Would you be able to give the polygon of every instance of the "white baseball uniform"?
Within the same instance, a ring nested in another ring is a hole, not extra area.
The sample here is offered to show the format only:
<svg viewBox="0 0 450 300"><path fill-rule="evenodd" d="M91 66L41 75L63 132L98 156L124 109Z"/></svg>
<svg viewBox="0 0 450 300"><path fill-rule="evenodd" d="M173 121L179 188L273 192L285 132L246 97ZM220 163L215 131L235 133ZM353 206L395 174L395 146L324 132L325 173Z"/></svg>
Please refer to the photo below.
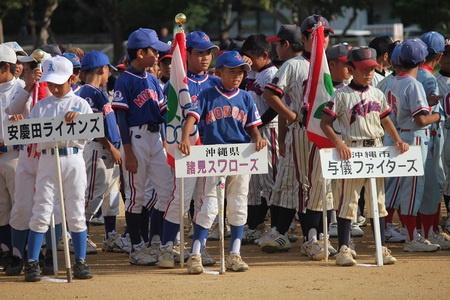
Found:
<svg viewBox="0 0 450 300"><path fill-rule="evenodd" d="M67 222L70 230L76 233L81 232L86 230L86 223L84 205L84 198L87 185L85 165L83 157L83 151L85 140L69 140L57 142L60 153L60 159L64 201L66 209ZM29 224L30 229L36 232L42 233L46 232L50 223L50 218L53 211L58 192L56 164L53 154L54 142L44 142L37 145L37 150L41 155L39 161L34 200L33 214ZM63 116L69 111L75 110L82 114L87 114L92 113L90 106L84 99L77 96L71 91L61 98L50 96L39 101L31 111L29 118L38 118L58 116Z"/></svg>
<svg viewBox="0 0 450 300"><path fill-rule="evenodd" d="M263 197L267 200L270 200L277 172L278 158L278 119L276 116L273 120L259 129L262 138L267 140L268 165L269 169L268 174L253 174L251 177L248 198L248 205L261 205L261 197ZM272 64L270 64L258 72L250 71L248 75L246 90L253 98L258 111L262 114L267 111L270 107L264 99L263 96L264 89L267 84L271 82L277 71L277 68Z"/></svg>
<svg viewBox="0 0 450 300"><path fill-rule="evenodd" d="M300 212L304 210L304 202L306 195L308 185L307 174L307 169L310 147L310 143L306 135L306 128L299 123L296 122L290 126L285 138L286 154L279 162L275 184L270 202L273 205L292 209L296 209ZM310 62L303 56L297 56L285 62L277 72L272 82L266 86L282 98L285 105L292 111L300 115L303 104L303 92L308 76Z"/></svg>
<svg viewBox="0 0 450 300"><path fill-rule="evenodd" d="M366 144L369 143L376 147L382 145L382 138L384 134L384 130L381 124L381 119L388 116L391 110L384 95L379 89L369 86L362 90L361 87L357 87L352 83L336 92L322 112L329 115L338 122L342 133L342 138L346 145L350 147L362 147ZM384 203L384 178L376 179L377 191L377 200L373 199L368 186L370 180L365 178L357 179L346 179L341 181L342 185L341 195L339 200L338 213L339 217L353 221L356 217L360 192L363 186L367 187L365 194L365 198L369 200L369 208L371 201L377 201L380 218L387 215ZM371 212L368 210L368 217L371 218Z"/></svg>

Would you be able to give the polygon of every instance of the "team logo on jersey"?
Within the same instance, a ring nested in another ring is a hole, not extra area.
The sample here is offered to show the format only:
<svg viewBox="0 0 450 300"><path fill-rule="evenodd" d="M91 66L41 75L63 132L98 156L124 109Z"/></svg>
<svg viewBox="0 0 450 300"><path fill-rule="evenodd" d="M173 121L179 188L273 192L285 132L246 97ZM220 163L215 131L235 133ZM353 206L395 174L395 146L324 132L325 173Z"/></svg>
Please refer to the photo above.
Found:
<svg viewBox="0 0 450 300"><path fill-rule="evenodd" d="M71 110L77 112L79 112L81 110L77 107L72 107Z"/></svg>
<svg viewBox="0 0 450 300"><path fill-rule="evenodd" d="M192 107L196 107L198 104L198 97L197 95L193 95L191 98Z"/></svg>
<svg viewBox="0 0 450 300"><path fill-rule="evenodd" d="M103 113L105 117L109 114L113 112L112 105L109 103L108 103L104 105L103 108Z"/></svg>
<svg viewBox="0 0 450 300"><path fill-rule="evenodd" d="M142 107L147 101L151 99L157 102L158 100L158 93L155 91L151 89L147 89L143 91L132 101L139 107Z"/></svg>
<svg viewBox="0 0 450 300"><path fill-rule="evenodd" d="M205 118L206 124L209 124L218 120L226 118L233 118L240 122L244 124L246 124L247 119L247 115L244 111L239 109L238 107L224 106L222 107L215 107L214 109L209 111Z"/></svg>
<svg viewBox="0 0 450 300"><path fill-rule="evenodd" d="M85 99L92 108L94 106L94 102L93 101L90 97L86 97Z"/></svg>
<svg viewBox="0 0 450 300"><path fill-rule="evenodd" d="M275 76L272 80L272 82L270 82L274 85L278 85L277 84L279 80L279 77ZM277 72L278 74L278 71Z"/></svg>
<svg viewBox="0 0 450 300"><path fill-rule="evenodd" d="M263 94L263 91L260 85L254 80L249 79L247 82L246 90L249 92L253 92L259 96Z"/></svg>
<svg viewBox="0 0 450 300"><path fill-rule="evenodd" d="M117 89L114 93L113 101L120 102L118 101L122 101L123 97L122 92L118 90Z"/></svg>
<svg viewBox="0 0 450 300"><path fill-rule="evenodd" d="M47 73L48 72L55 72L55 70L53 64L54 63L50 63L48 67Z"/></svg>
<svg viewBox="0 0 450 300"><path fill-rule="evenodd" d="M363 99L355 105L350 109L350 116L351 114L350 121L350 125L351 125L356 121L357 117L364 117L368 114L372 112L378 112L378 114L381 110L381 106L379 102L375 101L368 101L365 99Z"/></svg>
<svg viewBox="0 0 450 300"><path fill-rule="evenodd" d="M284 98L284 101L287 106L290 106L292 103L292 101L289 95L287 94L285 94L283 98Z"/></svg>

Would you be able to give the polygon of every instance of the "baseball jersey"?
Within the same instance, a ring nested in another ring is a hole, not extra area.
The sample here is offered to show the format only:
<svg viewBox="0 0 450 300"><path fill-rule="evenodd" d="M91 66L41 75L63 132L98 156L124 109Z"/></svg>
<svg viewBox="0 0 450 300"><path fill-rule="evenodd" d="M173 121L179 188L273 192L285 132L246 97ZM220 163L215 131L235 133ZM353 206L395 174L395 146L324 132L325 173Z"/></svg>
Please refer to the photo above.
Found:
<svg viewBox="0 0 450 300"><path fill-rule="evenodd" d="M370 85L374 87L377 87L380 82L386 77L390 74L390 72L385 70L383 73L378 72L380 71L375 70L374 75L374 76Z"/></svg>
<svg viewBox="0 0 450 300"><path fill-rule="evenodd" d="M160 124L164 122L164 120L161 114L166 108L166 104L157 78L145 71L141 72L137 72L134 68L130 67L116 80L114 96L112 104L112 107L127 110L127 121L128 127L139 126L145 124Z"/></svg>
<svg viewBox="0 0 450 300"><path fill-rule="evenodd" d="M435 76L438 85L439 91L443 94L447 93L450 89L450 73L445 72L441 70Z"/></svg>
<svg viewBox="0 0 450 300"><path fill-rule="evenodd" d="M8 120L9 116L5 111L6 108L8 108L14 96L18 92L23 89L22 83L17 79L14 76L13 79L7 82L0 83L0 144L4 144L3 127L3 121Z"/></svg>
<svg viewBox="0 0 450 300"><path fill-rule="evenodd" d="M391 80L396 76L392 73L391 73L380 81L376 87L382 91L384 93L389 86L391 82Z"/></svg>
<svg viewBox="0 0 450 300"><path fill-rule="evenodd" d="M194 117L198 121L202 119L205 121L203 141L204 145L215 144L242 143L250 143L251 139L245 129L258 126L262 123L257 109L253 99L247 92L239 89L234 89L231 91L226 91L221 84L203 91L199 94L197 104L191 108L188 114Z"/></svg>
<svg viewBox="0 0 450 300"><path fill-rule="evenodd" d="M70 111L76 111L82 114L88 114L92 113L92 110L87 102L83 98L76 96L72 90L60 99L52 95L37 102L29 114L28 118L42 118L58 116L63 116ZM58 141L58 148L67 147L75 147L79 149L83 149L85 140L69 140L65 141ZM37 143L37 151L39 152L44 149L54 148L54 142Z"/></svg>
<svg viewBox="0 0 450 300"><path fill-rule="evenodd" d="M267 84L266 88L275 92L289 109L300 115L301 108L304 106L303 100L304 88L306 84L308 76L310 64L309 60L302 55L290 59L285 62L276 73L271 83Z"/></svg>
<svg viewBox="0 0 450 300"><path fill-rule="evenodd" d="M397 120L397 128L413 130L427 128L431 125L422 126L424 127L418 126L414 120L414 117L419 113L426 111L427 115L430 110L426 97L425 92L420 82L408 74L401 72L394 80L387 91L388 97Z"/></svg>
<svg viewBox="0 0 450 300"><path fill-rule="evenodd" d="M104 117L104 126L105 136L113 145L117 145L120 141L120 137L118 129L115 115L110 102L106 94L98 88L90 84L85 84L80 90L80 97L85 99L88 103L94 113L102 112Z"/></svg>
<svg viewBox="0 0 450 300"><path fill-rule="evenodd" d="M267 111L270 107L267 103L263 97L264 88L265 88L267 84L271 83L278 69L271 63L262 68L259 72L251 71L248 72L247 84L246 85L246 90L253 98L258 111L262 114ZM278 119L276 116L270 123L270 127L276 126Z"/></svg>
<svg viewBox="0 0 450 300"><path fill-rule="evenodd" d="M381 138L384 134L384 130L379 120L388 116L391 110L383 93L379 90L371 86L362 87L355 85L352 81L349 85L337 90L332 97L323 110L324 113L330 116L335 120L337 120L340 127L343 139L346 143L363 140Z"/></svg>

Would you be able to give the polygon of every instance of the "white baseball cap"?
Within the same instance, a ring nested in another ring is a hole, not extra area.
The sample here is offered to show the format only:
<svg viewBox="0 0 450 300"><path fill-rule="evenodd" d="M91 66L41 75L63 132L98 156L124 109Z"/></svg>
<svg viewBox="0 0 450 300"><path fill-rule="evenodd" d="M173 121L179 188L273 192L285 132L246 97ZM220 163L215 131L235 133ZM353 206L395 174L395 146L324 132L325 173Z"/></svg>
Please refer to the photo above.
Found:
<svg viewBox="0 0 450 300"><path fill-rule="evenodd" d="M13 49L18 56L26 56L28 55L23 49L17 42L13 41L14 42L5 42L4 44L8 46Z"/></svg>
<svg viewBox="0 0 450 300"><path fill-rule="evenodd" d="M39 82L48 82L56 84L62 84L68 81L68 80L73 73L73 66L71 62L66 58L62 56L56 56L48 59L44 61L42 71L43 69L43 74Z"/></svg>
<svg viewBox="0 0 450 300"><path fill-rule="evenodd" d="M17 58L16 54L12 48L4 44L0 44L0 62L5 62L13 64L16 64L17 60Z"/></svg>
<svg viewBox="0 0 450 300"><path fill-rule="evenodd" d="M28 56L18 56L18 60L22 63L35 62L39 62L34 58L33 53ZM50 54L44 51L44 55L40 62L42 63L46 60L52 57Z"/></svg>

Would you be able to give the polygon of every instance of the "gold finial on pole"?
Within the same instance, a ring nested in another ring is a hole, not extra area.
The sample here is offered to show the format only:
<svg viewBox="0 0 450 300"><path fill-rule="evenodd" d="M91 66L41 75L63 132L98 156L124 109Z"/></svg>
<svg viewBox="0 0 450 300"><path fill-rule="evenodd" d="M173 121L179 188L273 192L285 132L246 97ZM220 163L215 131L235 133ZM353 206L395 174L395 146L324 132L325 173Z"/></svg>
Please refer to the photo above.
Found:
<svg viewBox="0 0 450 300"><path fill-rule="evenodd" d="M182 26L186 21L187 20L186 16L182 13L178 13L175 17L175 22L180 26L178 27L182 27Z"/></svg>

